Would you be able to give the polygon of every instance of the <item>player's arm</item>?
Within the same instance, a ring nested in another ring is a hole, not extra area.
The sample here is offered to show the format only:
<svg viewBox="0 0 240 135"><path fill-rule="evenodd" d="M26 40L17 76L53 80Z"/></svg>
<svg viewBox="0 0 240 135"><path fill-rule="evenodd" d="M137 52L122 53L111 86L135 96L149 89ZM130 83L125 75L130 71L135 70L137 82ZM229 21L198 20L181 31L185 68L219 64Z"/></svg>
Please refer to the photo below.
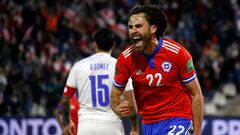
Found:
<svg viewBox="0 0 240 135"><path fill-rule="evenodd" d="M127 83L129 78L128 74L125 72L127 71L123 65L121 60L121 56L120 56L117 61L115 69L114 82L112 88L112 90L110 96L110 105L112 109L115 113L117 115L121 117L125 117L130 115L131 108L131 104L130 101L124 100L123 101L122 95L126 87L127 90L133 89L132 86L133 85L130 83ZM120 82L122 83L118 83L118 81Z"/></svg>
<svg viewBox="0 0 240 135"><path fill-rule="evenodd" d="M121 102L122 98L121 96L123 92L123 90L119 88L118 88L113 85L110 97L110 103L111 107L115 114L121 117L125 117L129 115L130 114L130 110L129 106L130 102L129 101L125 101Z"/></svg>
<svg viewBox="0 0 240 135"><path fill-rule="evenodd" d="M192 107L193 121L194 135L201 135L201 130L203 118L203 109L204 103L203 96L201 91L201 87L200 86L197 78L194 79L194 80L188 83L186 83L186 85L191 94L192 102Z"/></svg>
<svg viewBox="0 0 240 135"><path fill-rule="evenodd" d="M64 95L63 94L60 102L63 107L63 118L65 122L69 124L70 122L70 97Z"/></svg>
<svg viewBox="0 0 240 135"><path fill-rule="evenodd" d="M63 113L63 109L61 104L59 103L57 107L54 111L54 115L57 121L60 126L60 127L63 131L64 127L63 116L62 117Z"/></svg>
<svg viewBox="0 0 240 135"><path fill-rule="evenodd" d="M60 102L62 104L63 108L63 121L67 124L63 126L65 127L62 129L63 135L73 135L73 133L71 129L74 129L74 133L76 131L76 127L74 127L74 125L72 121L71 122L70 113L70 99L71 97L63 95Z"/></svg>
<svg viewBox="0 0 240 135"><path fill-rule="evenodd" d="M75 133L76 129L76 128L71 120L70 113L70 100L76 91L78 89L71 87L70 88L67 84L64 89L64 92L61 98L60 103L62 105L63 109L63 121L65 125L64 124L63 135L73 135L71 128L72 129L73 129Z"/></svg>
<svg viewBox="0 0 240 135"><path fill-rule="evenodd" d="M131 130L130 135L137 135L138 133L137 120L136 113L135 102L133 94L133 90L132 81L128 73L128 71L124 63L124 60L121 60L125 57L120 57L123 55L120 55L116 64L115 74L114 78L114 82L111 93L110 98L110 104L112 109L117 115L121 117L125 117L130 116L130 121L131 119L132 126ZM122 83L117 83L117 80ZM126 84L126 86L124 85L122 84ZM127 85L126 83L127 80ZM128 81L127 79L128 77ZM125 88L125 92L124 90Z"/></svg>
<svg viewBox="0 0 240 135"><path fill-rule="evenodd" d="M122 97L122 93L123 93L121 89L117 88L114 86L113 86L111 94L111 98L110 103L112 109L116 114L122 118L123 117L127 117L129 116L132 126L131 130L130 135L137 135L138 133L137 117L136 112L134 106L134 102L132 93L132 89L131 91L125 91L124 93L124 97Z"/></svg>
<svg viewBox="0 0 240 135"><path fill-rule="evenodd" d="M134 107L135 101L134 103L133 93L132 80L130 79L128 79L128 81L126 85L121 85L117 84L114 80L114 84L113 84L111 93L110 98L110 105L112 109L118 116L122 117L126 117L130 115L131 114L135 114L136 112Z"/></svg>
<svg viewBox="0 0 240 135"><path fill-rule="evenodd" d="M75 133L77 126L76 128L71 120L70 111L70 100L74 94L77 90L77 79L76 70L79 69L79 65L78 64L74 64L69 73L63 93L61 98L60 103L62 105L63 111L63 119L64 125L63 134L66 135L72 135L72 128L74 131Z"/></svg>
<svg viewBox="0 0 240 135"><path fill-rule="evenodd" d="M133 90L127 90L129 91L124 91L123 94L123 100L129 101L131 106L130 115L135 115L136 113L137 108L136 110L136 104L134 99Z"/></svg>

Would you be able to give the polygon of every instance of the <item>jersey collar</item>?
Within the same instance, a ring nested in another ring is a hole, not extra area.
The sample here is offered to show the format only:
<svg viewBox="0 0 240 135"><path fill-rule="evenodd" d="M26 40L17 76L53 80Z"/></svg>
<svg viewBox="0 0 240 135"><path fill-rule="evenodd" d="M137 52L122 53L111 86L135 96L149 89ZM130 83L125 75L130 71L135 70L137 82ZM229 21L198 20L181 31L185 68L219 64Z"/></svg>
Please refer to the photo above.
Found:
<svg viewBox="0 0 240 135"><path fill-rule="evenodd" d="M148 59L148 62L150 66L150 68L154 68L154 57L157 52L161 49L163 40L161 37L158 42L158 44L156 48L154 50L151 55L146 55L145 53L141 53Z"/></svg>

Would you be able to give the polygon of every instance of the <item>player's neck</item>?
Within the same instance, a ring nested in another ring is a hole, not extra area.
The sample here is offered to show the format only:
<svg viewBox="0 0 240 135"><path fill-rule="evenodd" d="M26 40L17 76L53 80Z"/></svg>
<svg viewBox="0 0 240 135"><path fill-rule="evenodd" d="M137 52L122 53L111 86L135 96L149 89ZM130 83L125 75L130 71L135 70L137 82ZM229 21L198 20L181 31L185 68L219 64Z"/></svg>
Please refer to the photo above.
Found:
<svg viewBox="0 0 240 135"><path fill-rule="evenodd" d="M110 55L112 51L111 50L109 51L105 51L97 49L99 50L95 51L96 55L98 53L106 53Z"/></svg>
<svg viewBox="0 0 240 135"><path fill-rule="evenodd" d="M155 49L155 47L156 49L158 45L158 41L157 38L152 39L149 43L148 41L148 44L146 48L143 52L147 55L151 55Z"/></svg>

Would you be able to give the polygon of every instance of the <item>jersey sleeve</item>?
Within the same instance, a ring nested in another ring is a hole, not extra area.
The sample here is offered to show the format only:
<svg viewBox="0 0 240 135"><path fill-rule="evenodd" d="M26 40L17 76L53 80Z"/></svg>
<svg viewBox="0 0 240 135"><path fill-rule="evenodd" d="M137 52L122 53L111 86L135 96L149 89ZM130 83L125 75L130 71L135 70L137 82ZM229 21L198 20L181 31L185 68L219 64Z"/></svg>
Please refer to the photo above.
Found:
<svg viewBox="0 0 240 135"><path fill-rule="evenodd" d="M115 75L114 76L114 81L113 85L118 88L122 89L125 88L126 85L130 76L127 69L127 65L125 60L127 60L121 55L120 55L116 63Z"/></svg>
<svg viewBox="0 0 240 135"><path fill-rule="evenodd" d="M76 69L76 65L74 65L71 69L68 76L64 90L63 96L64 95L70 97L74 95L75 91L77 91L77 84Z"/></svg>
<svg viewBox="0 0 240 135"><path fill-rule="evenodd" d="M182 48L180 54L179 52L180 57L178 57L179 59L177 61L179 65L179 68L180 72L179 72L181 79L183 83L188 83L195 79L196 77L196 72L194 68L192 57L188 51L184 48Z"/></svg>

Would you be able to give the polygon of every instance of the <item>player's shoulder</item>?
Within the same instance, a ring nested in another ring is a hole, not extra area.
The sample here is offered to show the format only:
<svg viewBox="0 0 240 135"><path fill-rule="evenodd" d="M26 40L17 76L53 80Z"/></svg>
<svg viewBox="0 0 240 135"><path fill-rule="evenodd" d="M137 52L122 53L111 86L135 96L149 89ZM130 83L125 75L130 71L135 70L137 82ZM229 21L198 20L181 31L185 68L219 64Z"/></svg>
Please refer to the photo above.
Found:
<svg viewBox="0 0 240 135"><path fill-rule="evenodd" d="M116 58L111 56L110 58L109 56L109 61L116 62L118 60Z"/></svg>
<svg viewBox="0 0 240 135"><path fill-rule="evenodd" d="M87 57L86 57L79 60L75 61L75 63L74 63L72 68L80 68L85 66L88 65L88 64L91 60L92 59L92 55Z"/></svg>
<svg viewBox="0 0 240 135"><path fill-rule="evenodd" d="M134 52L134 45L131 45L131 44L127 46L122 52L119 57L125 59L130 58L130 57Z"/></svg>
<svg viewBox="0 0 240 135"><path fill-rule="evenodd" d="M74 65L77 65L84 64L90 60L91 56L85 58L83 58L75 62Z"/></svg>
<svg viewBox="0 0 240 135"><path fill-rule="evenodd" d="M183 51L186 51L186 49L179 43L171 39L165 38L163 38L163 40L162 47L166 49L169 53L178 54Z"/></svg>
<svg viewBox="0 0 240 135"><path fill-rule="evenodd" d="M117 59L111 56L112 55L104 54L105 56L97 54L93 54L93 55L87 57L75 62L73 66L73 68L77 69L78 70L82 69L83 68L89 67L91 64L96 63L101 63L101 62L105 63L109 63L115 65L115 64L117 60Z"/></svg>

